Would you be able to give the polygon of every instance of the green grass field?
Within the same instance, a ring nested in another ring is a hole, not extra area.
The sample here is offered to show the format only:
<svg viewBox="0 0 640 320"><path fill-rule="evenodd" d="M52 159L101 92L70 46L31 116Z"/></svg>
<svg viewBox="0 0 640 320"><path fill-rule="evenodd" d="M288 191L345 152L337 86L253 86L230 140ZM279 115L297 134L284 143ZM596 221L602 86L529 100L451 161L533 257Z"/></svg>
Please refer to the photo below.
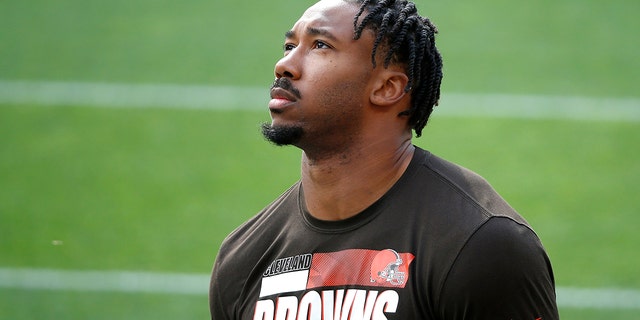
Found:
<svg viewBox="0 0 640 320"><path fill-rule="evenodd" d="M97 108L78 106L0 103L0 267L75 270L125 270L208 274L219 245L225 235L298 179L300 152L293 148L276 148L262 140L258 124L269 119L265 108L257 106L252 110L185 110L161 108ZM507 119L484 117L452 117L436 113L417 144L483 175L535 228L551 256L559 287L640 289L639 219L640 207L640 127L638 122ZM270 85L274 61L281 55L282 35L312 1L253 1L248 3L213 1L38 1L10 1L0 2L0 80L260 86ZM494 0L486 2L419 1L417 6L441 28L439 42L445 63L444 97L449 93L501 93L563 96L640 98L636 79L640 79L639 42L632 34L640 28L636 15L640 2L616 0L607 2L566 0L523 3ZM39 290L0 287L0 319L204 319L208 317L207 295ZM562 319L638 319L639 308L598 308L561 307Z"/></svg>

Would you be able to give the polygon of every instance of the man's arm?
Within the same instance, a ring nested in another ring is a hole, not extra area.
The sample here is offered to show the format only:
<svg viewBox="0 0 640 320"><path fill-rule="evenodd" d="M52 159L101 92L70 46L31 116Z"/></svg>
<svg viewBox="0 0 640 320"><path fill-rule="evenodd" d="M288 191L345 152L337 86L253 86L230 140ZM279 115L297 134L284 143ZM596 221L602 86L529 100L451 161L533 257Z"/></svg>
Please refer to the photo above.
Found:
<svg viewBox="0 0 640 320"><path fill-rule="evenodd" d="M450 271L440 295L440 313L443 319L493 319L554 320L559 318L556 303L554 278L550 262L538 237L532 230L508 218L494 217L477 230L460 253Z"/></svg>

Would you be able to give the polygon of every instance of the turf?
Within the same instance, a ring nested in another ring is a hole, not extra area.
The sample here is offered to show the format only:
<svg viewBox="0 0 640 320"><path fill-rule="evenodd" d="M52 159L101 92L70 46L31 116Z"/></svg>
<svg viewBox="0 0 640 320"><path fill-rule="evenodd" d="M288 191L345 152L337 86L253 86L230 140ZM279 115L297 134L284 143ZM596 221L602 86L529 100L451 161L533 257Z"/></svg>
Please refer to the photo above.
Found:
<svg viewBox="0 0 640 320"><path fill-rule="evenodd" d="M299 177L299 150L271 146L260 137L258 126L269 118L265 111L236 111L105 108L0 104L0 266L81 270L127 270L208 273L220 242L228 232L273 199ZM184 1L123 0L0 1L0 79L9 80L267 86L273 78L273 63L281 54L282 35L310 2L272 1L233 2L196 0ZM630 122L449 118L436 114L417 144L482 174L535 227L551 257L559 286L640 288L637 224L640 187L640 126ZM606 2L567 0L520 3L501 0L443 2L418 0L418 7L430 16L441 30L438 41L445 63L444 95L451 92L544 94L595 97L640 97L636 83L640 75L640 61L636 58L640 43L629 30L640 30L640 2L616 0ZM207 317L206 297L145 294L59 292L0 289L0 319L58 318L182 319ZM564 319L633 319L634 310L561 309Z"/></svg>

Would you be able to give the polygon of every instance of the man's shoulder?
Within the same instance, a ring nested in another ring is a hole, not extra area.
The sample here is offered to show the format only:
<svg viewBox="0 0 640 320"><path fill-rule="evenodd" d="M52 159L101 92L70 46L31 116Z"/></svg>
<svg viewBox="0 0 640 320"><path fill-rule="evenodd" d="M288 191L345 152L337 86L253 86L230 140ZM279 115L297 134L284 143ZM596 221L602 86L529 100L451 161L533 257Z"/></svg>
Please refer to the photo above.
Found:
<svg viewBox="0 0 640 320"><path fill-rule="evenodd" d="M445 189L444 191L456 196L456 198L471 204L488 218L495 216L509 217L519 223L523 224L527 224L526 220L518 214L484 177L477 173L467 168L442 158L425 150L419 149L419 153L421 169L433 179L437 181L439 187Z"/></svg>
<svg viewBox="0 0 640 320"><path fill-rule="evenodd" d="M269 243L270 241L266 237L275 233L268 231L275 228L282 228L293 215L290 213L295 211L299 206L298 197L299 193L299 182L294 184L268 205L235 229L224 239L220 249L221 254L228 251L233 251L235 247L241 246L246 247L248 241L250 242Z"/></svg>
<svg viewBox="0 0 640 320"><path fill-rule="evenodd" d="M424 168L431 172L444 182L466 193L470 193L470 195L474 195L480 192L493 191L493 188L487 180L477 173L465 167L440 157L426 150L419 150L423 160L421 163Z"/></svg>

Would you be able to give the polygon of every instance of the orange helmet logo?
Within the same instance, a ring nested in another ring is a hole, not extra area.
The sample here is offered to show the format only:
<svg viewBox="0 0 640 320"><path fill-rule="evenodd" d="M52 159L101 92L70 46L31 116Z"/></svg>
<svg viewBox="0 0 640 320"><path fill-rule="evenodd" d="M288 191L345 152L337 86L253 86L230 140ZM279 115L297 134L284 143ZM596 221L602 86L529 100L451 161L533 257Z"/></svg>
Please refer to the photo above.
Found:
<svg viewBox="0 0 640 320"><path fill-rule="evenodd" d="M371 270L370 279L372 283L374 282L382 285L389 284L396 286L404 284L406 272L402 271L407 267L401 268L403 261L398 253L391 249L386 249L379 252L375 257L371 265Z"/></svg>

